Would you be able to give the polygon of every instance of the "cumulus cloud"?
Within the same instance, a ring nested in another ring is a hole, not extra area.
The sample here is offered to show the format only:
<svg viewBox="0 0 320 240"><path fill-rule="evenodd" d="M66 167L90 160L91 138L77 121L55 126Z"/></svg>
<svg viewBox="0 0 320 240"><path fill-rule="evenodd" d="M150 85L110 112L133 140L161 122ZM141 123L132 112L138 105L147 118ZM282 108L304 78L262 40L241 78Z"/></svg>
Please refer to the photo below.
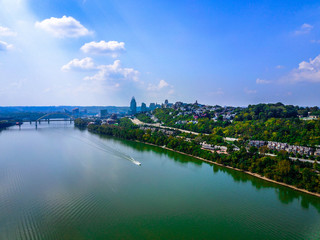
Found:
<svg viewBox="0 0 320 240"><path fill-rule="evenodd" d="M272 82L270 80L266 80L258 78L256 80L256 84L269 84Z"/></svg>
<svg viewBox="0 0 320 240"><path fill-rule="evenodd" d="M310 33L310 32L313 28L313 26L309 24L305 23L299 28L299 29L294 32L296 36L297 35L301 35Z"/></svg>
<svg viewBox="0 0 320 240"><path fill-rule="evenodd" d="M110 41L109 42L103 41L98 42L92 41L92 42L84 44L81 48L81 49L84 53L93 54L109 55L115 58L116 57L121 53L125 51L125 44L124 42Z"/></svg>
<svg viewBox="0 0 320 240"><path fill-rule="evenodd" d="M164 80L160 80L158 86L159 89L161 89L168 86L170 85Z"/></svg>
<svg viewBox="0 0 320 240"><path fill-rule="evenodd" d="M0 51L5 51L9 50L13 48L13 45L11 44L9 44L3 41L0 41Z"/></svg>
<svg viewBox="0 0 320 240"><path fill-rule="evenodd" d="M16 36L17 34L18 33L14 32L11 30L9 28L0 26L0 36L6 36L4 37L11 36Z"/></svg>
<svg viewBox="0 0 320 240"><path fill-rule="evenodd" d="M174 87L168 83L164 80L162 80L164 79L160 80L158 84L152 84L150 83L147 88L147 91L155 93L157 92L162 94L165 93L169 94L170 95L174 94Z"/></svg>
<svg viewBox="0 0 320 240"><path fill-rule="evenodd" d="M98 81L110 81L118 83L118 81L120 81L124 80L138 82L139 80L139 71L136 70L132 68L123 68L122 69L120 60L115 60L113 64L107 65L101 65L96 68L99 70L98 73L93 76L91 76L85 77L85 80Z"/></svg>
<svg viewBox="0 0 320 240"><path fill-rule="evenodd" d="M303 61L300 63L298 68L292 70L289 74L289 75L283 78L282 81L288 81L293 83L302 82L320 83L320 55L319 55L313 59L309 59L309 61Z"/></svg>
<svg viewBox="0 0 320 240"><path fill-rule="evenodd" d="M169 86L169 84L164 80L160 80L158 84L154 85L156 84L149 84L147 90L152 91L157 91Z"/></svg>
<svg viewBox="0 0 320 240"><path fill-rule="evenodd" d="M74 59L65 65L61 68L62 71L77 70L91 70L96 69L95 65L92 58L88 57L87 57L80 60L76 58L77 59Z"/></svg>
<svg viewBox="0 0 320 240"><path fill-rule="evenodd" d="M56 37L61 38L69 37L74 38L84 36L91 34L88 29L84 27L81 23L72 17L70 15L69 17L63 16L62 18L58 18L52 17L48 19L46 19L40 22L36 21L35 25L37 28L42 29L52 34Z"/></svg>
<svg viewBox="0 0 320 240"><path fill-rule="evenodd" d="M102 94L109 90L112 92L117 91L125 91L130 89L130 92L136 83L141 84L141 81L139 79L139 71L132 68L125 68L121 67L121 63L120 60L115 60L112 64L106 65L101 65L94 67L98 72L94 75L85 77L83 82L76 88L71 90L78 94L81 93L87 93Z"/></svg>

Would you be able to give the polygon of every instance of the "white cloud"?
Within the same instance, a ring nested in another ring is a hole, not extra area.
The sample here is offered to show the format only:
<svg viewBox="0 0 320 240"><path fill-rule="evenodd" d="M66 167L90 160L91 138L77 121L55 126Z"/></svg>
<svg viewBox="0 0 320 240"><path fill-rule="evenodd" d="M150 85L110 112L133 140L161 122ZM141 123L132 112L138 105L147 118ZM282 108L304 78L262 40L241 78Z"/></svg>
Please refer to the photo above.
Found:
<svg viewBox="0 0 320 240"><path fill-rule="evenodd" d="M151 84L149 84L147 90L150 91L158 91L164 88L169 86L169 84L164 80L160 80L158 84L157 85Z"/></svg>
<svg viewBox="0 0 320 240"><path fill-rule="evenodd" d="M244 91L246 94L256 94L257 92L257 90L251 90L247 88L245 88Z"/></svg>
<svg viewBox="0 0 320 240"><path fill-rule="evenodd" d="M160 80L159 85L158 83L158 88L161 89L170 85L164 80Z"/></svg>
<svg viewBox="0 0 320 240"><path fill-rule="evenodd" d="M50 19L46 19L40 22L37 21L35 24L36 27L44 30L51 33L56 37L60 38L69 37L78 37L85 36L91 34L88 29L84 27L81 23L72 17L70 15L69 17L63 16L62 18L58 18L52 17Z"/></svg>
<svg viewBox="0 0 320 240"><path fill-rule="evenodd" d="M107 65L101 65L96 68L99 69L99 72L93 76L87 77L85 77L85 80L98 81L112 81L118 83L118 81L125 80L137 82L139 81L139 71L136 70L132 68L123 68L122 69L120 60L115 60L113 64Z"/></svg>
<svg viewBox="0 0 320 240"><path fill-rule="evenodd" d="M277 64L276 69L282 69L286 67L282 65L278 65Z"/></svg>
<svg viewBox="0 0 320 240"><path fill-rule="evenodd" d="M87 57L80 60L76 58L77 59L74 59L65 65L61 68L62 71L77 70L91 70L96 69L95 65L92 58L88 57Z"/></svg>
<svg viewBox="0 0 320 240"><path fill-rule="evenodd" d="M299 29L294 32L296 35L301 35L310 33L310 32L313 28L313 26L309 24L305 23L299 28Z"/></svg>
<svg viewBox="0 0 320 240"><path fill-rule="evenodd" d="M291 83L303 82L320 83L320 55L319 55L313 59L309 59L309 61L303 61L300 63L298 68L292 70L289 74L289 75L281 79L284 82L293 82Z"/></svg>
<svg viewBox="0 0 320 240"><path fill-rule="evenodd" d="M10 30L9 28L0 26L0 36L6 36L4 37L11 36L16 36L17 34L17 33Z"/></svg>
<svg viewBox="0 0 320 240"><path fill-rule="evenodd" d="M269 80L265 80L258 78L256 80L256 84L269 84L272 82Z"/></svg>
<svg viewBox="0 0 320 240"><path fill-rule="evenodd" d="M149 92L153 92L153 94L167 94L171 95L175 93L174 88L173 86L168 83L164 80L160 80L158 84L149 84L147 88L148 93Z"/></svg>
<svg viewBox="0 0 320 240"><path fill-rule="evenodd" d="M132 68L122 68L121 65L120 60L114 60L113 64L105 65L100 65L95 68L99 71L94 75L85 77L83 82L76 88L70 90L77 94L84 93L101 94L105 94L108 90L110 93L114 93L114 91L127 91L129 88L131 92L133 87L134 89L136 83L143 84L139 79L139 71Z"/></svg>
<svg viewBox="0 0 320 240"><path fill-rule="evenodd" d="M81 50L85 53L91 54L95 54L110 55L115 58L116 57L121 53L125 51L125 43L123 42L111 41L107 42L103 41L98 42L92 41L92 42L84 44L81 48Z"/></svg>
<svg viewBox="0 0 320 240"><path fill-rule="evenodd" d="M11 44L9 44L3 41L0 41L0 51L5 51L9 50L13 48L13 45Z"/></svg>

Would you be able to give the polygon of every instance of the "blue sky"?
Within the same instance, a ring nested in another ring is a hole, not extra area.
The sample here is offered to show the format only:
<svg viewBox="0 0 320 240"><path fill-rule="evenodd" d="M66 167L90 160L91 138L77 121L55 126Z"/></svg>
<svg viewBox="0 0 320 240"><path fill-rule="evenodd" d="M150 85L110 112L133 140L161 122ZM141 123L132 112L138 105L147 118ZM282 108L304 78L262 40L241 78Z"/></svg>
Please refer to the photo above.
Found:
<svg viewBox="0 0 320 240"><path fill-rule="evenodd" d="M134 1L116 0L0 0L0 105L127 105L133 95L138 103L163 102L166 98L171 102L179 101L212 104L241 106L263 102L283 102L287 104L319 106L320 98L320 1L314 1L166 1L138 0Z"/></svg>

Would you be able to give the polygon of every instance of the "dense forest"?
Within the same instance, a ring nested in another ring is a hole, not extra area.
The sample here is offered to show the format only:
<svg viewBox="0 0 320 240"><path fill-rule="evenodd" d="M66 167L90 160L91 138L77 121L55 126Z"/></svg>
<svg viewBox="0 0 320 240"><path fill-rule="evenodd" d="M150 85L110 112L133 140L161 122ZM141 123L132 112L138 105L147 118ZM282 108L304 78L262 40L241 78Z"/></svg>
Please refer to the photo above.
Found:
<svg viewBox="0 0 320 240"><path fill-rule="evenodd" d="M231 147L227 155L220 154L202 149L199 143L194 139L190 141L185 141L182 137L168 136L161 131L141 130L128 119L122 117L119 121L117 126L113 125L98 125L92 124L88 126L88 130L95 133L131 140L135 140L160 146L165 146L170 149L206 159L215 162L228 166L234 167L239 169L256 173L279 182L283 182L312 192L320 193L320 179L319 172L320 168L316 161L314 164L290 160L287 152L279 152L277 156L275 157L260 155L257 148L251 147L248 152L244 147L240 147L240 151L233 151ZM219 136L215 141L220 141Z"/></svg>
<svg viewBox="0 0 320 240"><path fill-rule="evenodd" d="M283 105L282 103L279 103L275 104L264 104L250 105L246 108L237 109L237 115L235 118L236 121L251 120L256 120L261 119L266 120L270 118L294 118L298 117L298 107L296 107L292 105Z"/></svg>
<svg viewBox="0 0 320 240"><path fill-rule="evenodd" d="M141 121L145 123L154 123L154 121L147 115L143 113L138 113L137 115L136 113L136 118Z"/></svg>
<svg viewBox="0 0 320 240"><path fill-rule="evenodd" d="M224 128L220 127L214 128L212 132L221 136L234 137L246 139L250 139L270 141L282 142L294 145L313 146L320 145L320 121L304 121L297 119L279 119L271 118L266 121L262 120L252 120L248 121L234 122L230 125Z"/></svg>
<svg viewBox="0 0 320 240"><path fill-rule="evenodd" d="M75 127L76 126L82 128L87 127L87 126L89 122L89 120L80 118L78 118L74 120Z"/></svg>
<svg viewBox="0 0 320 240"><path fill-rule="evenodd" d="M317 107L302 107L290 105L285 105L281 103L277 103L275 104L264 104L250 105L246 108L239 108L236 110L237 114L235 118L236 121L253 120L266 120L272 118L297 118L298 116L307 117L309 112L311 116L312 115L320 116L320 109Z"/></svg>

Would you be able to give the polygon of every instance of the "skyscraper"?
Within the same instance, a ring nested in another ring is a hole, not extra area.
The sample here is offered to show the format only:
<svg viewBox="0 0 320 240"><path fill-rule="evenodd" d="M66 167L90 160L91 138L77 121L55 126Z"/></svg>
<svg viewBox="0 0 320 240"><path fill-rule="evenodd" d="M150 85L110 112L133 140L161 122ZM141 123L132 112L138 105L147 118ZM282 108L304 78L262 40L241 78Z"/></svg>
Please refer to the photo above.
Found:
<svg viewBox="0 0 320 240"><path fill-rule="evenodd" d="M137 104L136 106L136 101L134 97L132 97L132 99L130 103L130 106L131 114L136 114L136 108Z"/></svg>
<svg viewBox="0 0 320 240"><path fill-rule="evenodd" d="M156 104L154 103L150 103L149 108L151 111L155 109L156 108Z"/></svg>
<svg viewBox="0 0 320 240"><path fill-rule="evenodd" d="M141 112L146 112L147 110L146 104L143 102L142 101L141 108Z"/></svg>

